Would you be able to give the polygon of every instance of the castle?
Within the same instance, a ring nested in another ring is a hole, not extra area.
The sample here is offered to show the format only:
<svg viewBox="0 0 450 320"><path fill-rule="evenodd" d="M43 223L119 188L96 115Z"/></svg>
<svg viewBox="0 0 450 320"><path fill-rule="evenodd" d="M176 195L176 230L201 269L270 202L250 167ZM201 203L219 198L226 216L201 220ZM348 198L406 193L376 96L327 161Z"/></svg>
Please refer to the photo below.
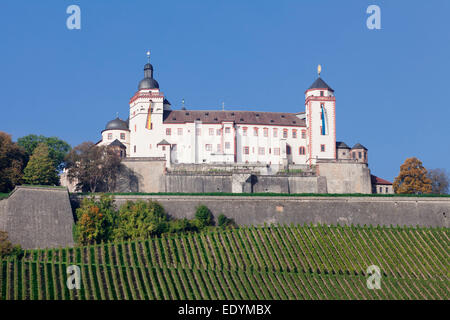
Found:
<svg viewBox="0 0 450 320"><path fill-rule="evenodd" d="M96 144L115 146L123 159L163 159L166 168L182 165L229 165L236 166L261 165L278 170L282 168L311 168L320 163L335 163L359 164L367 169L368 163L368 150L358 142L351 148L343 142L336 142L336 98L333 89L320 77L321 67L318 67L318 77L305 92L305 112L292 113L276 112L202 110L187 110L184 106L178 110L174 110L153 76L154 69L150 61L144 66L144 78L139 82L138 89L129 102L129 117L125 120L117 118L108 122L102 133L102 139ZM370 186L364 190L370 189L372 193L392 193L392 186L390 182L370 175Z"/></svg>

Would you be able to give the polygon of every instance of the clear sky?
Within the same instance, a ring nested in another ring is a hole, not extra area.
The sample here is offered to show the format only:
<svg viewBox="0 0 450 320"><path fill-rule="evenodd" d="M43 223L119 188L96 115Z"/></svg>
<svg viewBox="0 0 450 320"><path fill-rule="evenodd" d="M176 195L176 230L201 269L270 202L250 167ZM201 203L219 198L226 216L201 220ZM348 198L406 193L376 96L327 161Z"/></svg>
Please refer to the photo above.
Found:
<svg viewBox="0 0 450 320"><path fill-rule="evenodd" d="M59 0L31 1L1 0L0 5L0 130L12 134L14 140L31 133L60 137L74 146L84 141L98 141L105 124L117 115L127 119L129 101L143 75L143 66L146 62L145 52L150 48L156 79L174 109L180 108L181 100L185 98L187 109L220 109L224 100L226 109L296 112L304 111L304 92L315 79L317 64L323 64L322 78L336 91L337 139L351 146L358 142L369 148L369 166L373 174L392 181L398 173L400 166L407 157L416 156L429 168L445 168L450 171L449 97L450 51L450 0L420 1L335 1L269 1L255 0L197 1L141 1ZM81 7L81 30L68 30L66 9L72 3ZM381 9L381 30L368 30L366 7L376 3Z"/></svg>

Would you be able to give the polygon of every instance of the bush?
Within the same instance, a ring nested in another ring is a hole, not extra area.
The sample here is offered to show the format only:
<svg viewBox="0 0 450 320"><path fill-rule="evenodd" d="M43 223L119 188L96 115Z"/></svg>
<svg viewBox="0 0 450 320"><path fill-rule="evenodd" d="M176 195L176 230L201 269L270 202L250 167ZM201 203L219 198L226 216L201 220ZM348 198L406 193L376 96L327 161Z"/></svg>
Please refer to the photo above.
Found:
<svg viewBox="0 0 450 320"><path fill-rule="evenodd" d="M160 235L169 230L168 218L163 207L158 202L149 200L147 202L140 200L136 202L128 201L120 207L116 227L114 230L114 238L119 240L136 239L144 239L156 235Z"/></svg>
<svg viewBox="0 0 450 320"><path fill-rule="evenodd" d="M236 224L235 223L233 219L229 218L227 218L224 214L220 214L218 217L218 226L223 228L230 227L235 227Z"/></svg>
<svg viewBox="0 0 450 320"><path fill-rule="evenodd" d="M199 205L196 209L195 218L197 220L201 223L202 226L209 226L213 225L213 216L209 208L204 205Z"/></svg>
<svg viewBox="0 0 450 320"><path fill-rule="evenodd" d="M11 242L8 239L8 233L3 231L0 231L0 258L6 257L8 256L10 257L15 256L19 258L23 255L23 250L22 250L20 245L17 245L13 246Z"/></svg>
<svg viewBox="0 0 450 320"><path fill-rule="evenodd" d="M97 201L95 197L83 199L80 208L76 208L77 222L74 234L79 244L83 245L99 243L103 241L111 240L111 238L116 217L114 202L112 196L101 195L99 200Z"/></svg>

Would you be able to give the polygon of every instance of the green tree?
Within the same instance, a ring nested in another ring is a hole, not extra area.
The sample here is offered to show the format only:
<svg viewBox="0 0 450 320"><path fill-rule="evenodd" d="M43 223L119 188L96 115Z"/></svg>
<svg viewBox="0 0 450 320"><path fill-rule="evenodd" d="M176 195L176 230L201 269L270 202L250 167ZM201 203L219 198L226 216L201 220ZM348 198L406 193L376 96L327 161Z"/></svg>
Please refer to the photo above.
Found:
<svg viewBox="0 0 450 320"><path fill-rule="evenodd" d="M20 146L24 148L30 158L34 151L39 144L44 143L48 146L50 158L51 158L53 162L55 167L58 171L64 169L65 165L64 161L65 157L71 149L70 145L66 142L62 140L57 137L47 137L40 135L31 134L26 136L19 138L17 142Z"/></svg>
<svg viewBox="0 0 450 320"><path fill-rule="evenodd" d="M400 170L399 176L396 177L393 186L395 193L404 194L422 194L431 193L432 189L432 185L430 180L427 175L427 169L423 166L421 161L415 157L405 159L405 162L401 165Z"/></svg>
<svg viewBox="0 0 450 320"><path fill-rule="evenodd" d="M164 209L159 203L151 200L147 201L140 200L135 202L128 201L120 207L116 227L114 230L114 239L120 240L137 239L145 239L152 236L161 234L169 230L168 222L168 218Z"/></svg>
<svg viewBox="0 0 450 320"><path fill-rule="evenodd" d="M208 226L213 225L213 216L211 212L207 206L203 205L199 205L196 209L195 218L195 220L198 220L201 224L203 226Z"/></svg>
<svg viewBox="0 0 450 320"><path fill-rule="evenodd" d="M95 197L89 198L84 198L79 208L76 209L77 220L74 234L78 244L83 245L99 243L103 241L108 241L112 240L112 235L117 213L112 196L101 195L98 201Z"/></svg>
<svg viewBox="0 0 450 320"><path fill-rule="evenodd" d="M35 149L25 169L23 178L24 182L28 184L43 185L59 185L59 179L57 169L55 168L53 160L50 158L48 146L44 143L40 143Z"/></svg>
<svg viewBox="0 0 450 320"><path fill-rule="evenodd" d="M21 181L23 174L23 169L26 163L26 154L25 150L17 144L12 142L10 135L4 132L0 132L0 192L8 192L12 190L16 185L21 183Z"/></svg>

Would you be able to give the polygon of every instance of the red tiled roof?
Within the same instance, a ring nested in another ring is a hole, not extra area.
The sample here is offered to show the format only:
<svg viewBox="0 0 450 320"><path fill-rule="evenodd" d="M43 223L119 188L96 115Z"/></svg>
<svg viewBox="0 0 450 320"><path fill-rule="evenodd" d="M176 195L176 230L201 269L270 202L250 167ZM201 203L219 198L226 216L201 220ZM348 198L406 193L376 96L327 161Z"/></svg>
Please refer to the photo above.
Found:
<svg viewBox="0 0 450 320"><path fill-rule="evenodd" d="M164 111L164 118L163 122L167 124L185 123L188 122L200 121L204 123L219 124L225 121L231 121L237 124L262 125L274 125L285 126L306 127L305 119L300 119L293 113L267 112L245 111L221 111L187 110Z"/></svg>
<svg viewBox="0 0 450 320"><path fill-rule="evenodd" d="M386 180L373 175L371 175L372 184L387 185L392 185L392 183Z"/></svg>

